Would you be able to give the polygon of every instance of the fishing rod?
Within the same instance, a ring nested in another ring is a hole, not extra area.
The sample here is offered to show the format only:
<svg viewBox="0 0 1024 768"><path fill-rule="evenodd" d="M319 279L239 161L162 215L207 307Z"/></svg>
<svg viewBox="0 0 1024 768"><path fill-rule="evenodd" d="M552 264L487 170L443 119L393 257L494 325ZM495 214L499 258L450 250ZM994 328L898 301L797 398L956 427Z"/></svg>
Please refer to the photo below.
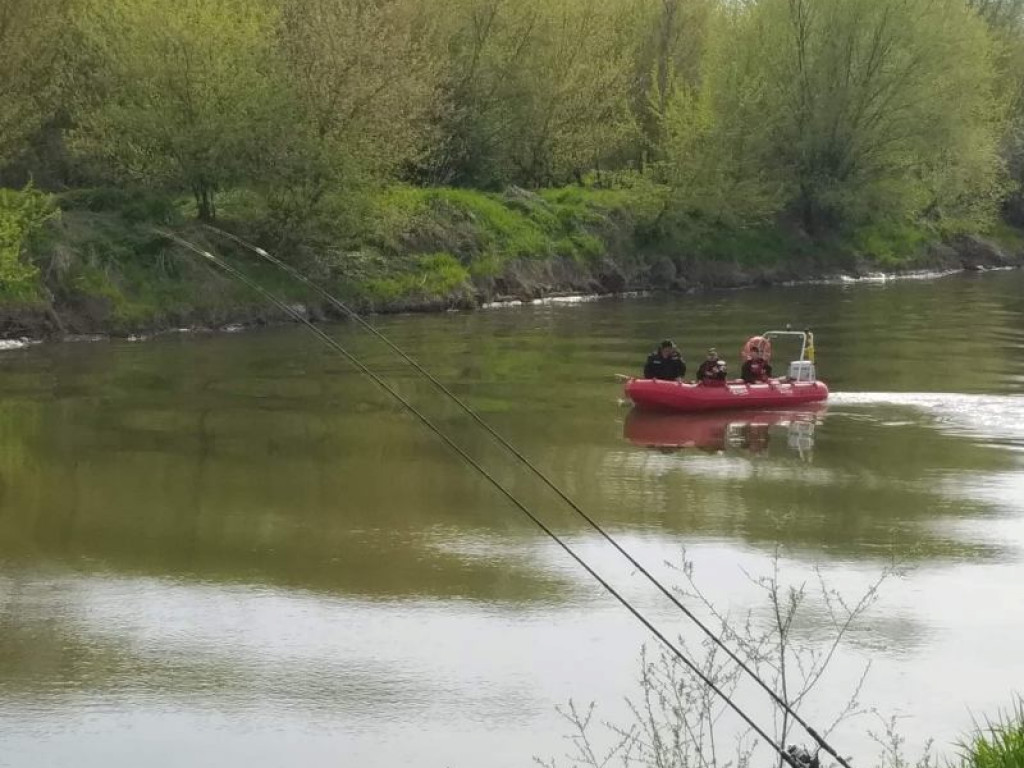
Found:
<svg viewBox="0 0 1024 768"><path fill-rule="evenodd" d="M585 511L545 473L489 424L479 414L387 336L364 319L360 314L295 268L256 245L232 233L205 223L206 229L239 245L273 264L323 297L333 306L385 344L424 377L440 392L445 395L572 509L588 526L602 537L694 624L773 700L774 704L785 712L811 736L820 748L837 760L843 768L852 768L848 761L784 699L770 686L709 627L669 589Z"/></svg>
<svg viewBox="0 0 1024 768"><path fill-rule="evenodd" d="M306 327L322 341L345 358L358 370L378 385L481 476L578 564L712 691L719 697L792 768L807 768L770 736L712 680L626 598L608 582L580 555L538 517L507 488L429 418L361 360L299 312L245 274L207 250L167 230L153 229L156 233L200 256L263 297L279 309Z"/></svg>

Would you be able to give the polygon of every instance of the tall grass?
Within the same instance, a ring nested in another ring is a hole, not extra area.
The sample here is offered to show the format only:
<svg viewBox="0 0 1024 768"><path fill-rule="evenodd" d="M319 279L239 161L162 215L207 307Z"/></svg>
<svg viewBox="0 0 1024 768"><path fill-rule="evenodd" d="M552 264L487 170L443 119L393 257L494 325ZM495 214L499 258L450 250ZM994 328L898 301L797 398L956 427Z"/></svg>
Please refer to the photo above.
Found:
<svg viewBox="0 0 1024 768"><path fill-rule="evenodd" d="M996 721L986 721L983 725L979 724L970 740L961 744L961 755L964 768L1024 768L1024 698L1020 698L1010 712L1002 713Z"/></svg>

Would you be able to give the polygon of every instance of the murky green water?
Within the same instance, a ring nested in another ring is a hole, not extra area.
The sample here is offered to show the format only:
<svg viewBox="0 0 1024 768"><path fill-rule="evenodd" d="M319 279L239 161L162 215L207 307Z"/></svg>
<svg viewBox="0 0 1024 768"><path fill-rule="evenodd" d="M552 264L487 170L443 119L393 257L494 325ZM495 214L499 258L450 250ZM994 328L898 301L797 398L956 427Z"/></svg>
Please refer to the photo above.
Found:
<svg viewBox="0 0 1024 768"><path fill-rule="evenodd" d="M595 699L613 716L634 688L642 631L554 547L425 431L300 328L242 334L168 337L151 341L54 345L0 353L0 766L114 768L133 766L520 766L566 749L555 706L570 698ZM930 735L948 743L979 713L995 712L1024 684L1024 273L1006 273L862 286L801 287L675 299L651 298L379 320L382 327L468 400L660 574L685 545L710 596L737 616L756 603L742 569L759 574L780 541L785 572L798 580L818 565L840 589L861 587L895 554L909 571L885 585L880 604L837 661L808 716L827 718L867 658L874 662L860 699L899 721L912 746ZM708 344L736 351L747 334L789 322L817 330L820 372L836 393L825 413L656 420L629 414L612 374L636 370L654 340L672 335L695 364ZM398 361L345 325L331 332L371 360L672 632L684 626L611 552ZM869 717L836 732L841 746L865 765L878 751L864 732L877 725Z"/></svg>

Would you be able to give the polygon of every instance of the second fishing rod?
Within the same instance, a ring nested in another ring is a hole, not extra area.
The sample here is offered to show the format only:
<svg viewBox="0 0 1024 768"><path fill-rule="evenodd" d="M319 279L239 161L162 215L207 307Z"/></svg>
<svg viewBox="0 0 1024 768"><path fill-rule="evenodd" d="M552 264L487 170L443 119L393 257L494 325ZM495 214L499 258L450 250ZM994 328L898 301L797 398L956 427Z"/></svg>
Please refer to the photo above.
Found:
<svg viewBox="0 0 1024 768"><path fill-rule="evenodd" d="M849 762L783 698L767 683L731 648L666 586L612 536L553 480L457 395L387 336L376 328L351 307L292 266L261 247L235 234L208 224L205 229L220 237L225 238L248 250L282 270L323 297L329 304L378 339L411 366L440 392L454 403L492 438L571 508L575 514L619 553L706 636L718 647L753 681L766 693L776 706L788 714L816 742L817 746L838 761L843 768L852 768Z"/></svg>

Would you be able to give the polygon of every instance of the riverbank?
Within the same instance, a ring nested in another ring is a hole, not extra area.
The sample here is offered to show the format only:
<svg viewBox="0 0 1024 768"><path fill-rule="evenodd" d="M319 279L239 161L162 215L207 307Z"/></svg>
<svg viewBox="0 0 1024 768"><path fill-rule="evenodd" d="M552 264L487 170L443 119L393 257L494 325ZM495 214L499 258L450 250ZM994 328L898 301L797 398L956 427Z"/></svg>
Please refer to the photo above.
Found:
<svg viewBox="0 0 1024 768"><path fill-rule="evenodd" d="M300 233L269 227L270 212L259 210L241 193L224 197L217 226L262 244L363 312L444 311L568 296L593 296L655 290L687 292L712 289L1021 266L1024 261L1024 235L1005 226L983 236L934 233L923 227L812 237L780 220L755 228L731 228L674 215L666 189L640 184L619 188L571 187L530 192L513 187L500 194L455 189L394 186L368 200L357 232L350 226ZM19 292L0 291L0 338L36 338L86 334L127 335L176 329L258 325L286 319L281 312L156 231L164 228L219 254L258 279L260 283L316 320L332 316L333 308L251 252L196 221L187 204L124 191L100 189L69 192L49 199L53 210L21 238L22 258L33 274Z"/></svg>

